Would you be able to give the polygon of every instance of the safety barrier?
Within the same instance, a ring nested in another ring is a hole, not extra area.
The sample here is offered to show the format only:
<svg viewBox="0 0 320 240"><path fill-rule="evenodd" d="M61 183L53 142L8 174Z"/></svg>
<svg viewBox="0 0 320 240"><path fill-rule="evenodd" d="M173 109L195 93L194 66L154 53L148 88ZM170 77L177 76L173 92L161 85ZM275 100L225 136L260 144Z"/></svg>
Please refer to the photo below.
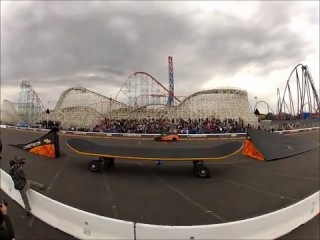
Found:
<svg viewBox="0 0 320 240"><path fill-rule="evenodd" d="M83 211L69 206L49 198L33 190L28 190L27 193L32 211L33 215L51 226L79 239L134 239L134 223L105 217ZM19 204L24 207L22 199L19 192L15 190L10 175L1 169L1 189L14 200Z"/></svg>
<svg viewBox="0 0 320 240"><path fill-rule="evenodd" d="M70 131L62 130L59 134L66 135L85 136L100 137L131 138L153 138L161 134L147 134L125 133L115 133L93 132ZM216 134L178 134L179 137L183 139L190 139L194 140L199 139L210 139L212 138L217 139L222 138L220 139L233 138L242 138L246 136L246 133L220 133ZM296 133L316 130L320 129L320 127L314 127L310 128L305 128L290 130L274 131L275 133L284 134ZM5 126L4 124L5 128L14 129L18 129L30 131L41 132L48 132L48 129L30 128L10 126Z"/></svg>
<svg viewBox="0 0 320 240"><path fill-rule="evenodd" d="M140 240L141 239L203 239L276 239L292 231L292 230L309 221L318 214L320 210L319 206L320 192L318 192L295 204L277 211L267 214L252 218L234 222L219 224L196 226L159 226L136 223L136 238Z"/></svg>
<svg viewBox="0 0 320 240"><path fill-rule="evenodd" d="M193 226L165 226L136 223L109 218L90 213L74 208L51 199L31 189L27 192L34 217L35 216L53 227L79 239L130 239L134 240L147 239L252 239L276 239L290 232L319 214L320 210L319 204L320 198L320 191L317 192L305 199L290 206L274 212L256 217L239 221L217 224ZM1 180L1 189L21 206L24 206L19 192L15 190L10 176L0 168Z"/></svg>

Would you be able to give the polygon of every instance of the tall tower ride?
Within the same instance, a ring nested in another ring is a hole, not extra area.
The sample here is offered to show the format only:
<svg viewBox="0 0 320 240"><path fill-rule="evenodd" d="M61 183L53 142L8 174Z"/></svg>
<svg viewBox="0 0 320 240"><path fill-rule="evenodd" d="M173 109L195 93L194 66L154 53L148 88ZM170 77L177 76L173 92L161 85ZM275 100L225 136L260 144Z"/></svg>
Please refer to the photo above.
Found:
<svg viewBox="0 0 320 240"><path fill-rule="evenodd" d="M173 65L173 61L172 56L169 56L168 59L169 78L169 95L167 103L168 106L170 107L174 105L174 82Z"/></svg>

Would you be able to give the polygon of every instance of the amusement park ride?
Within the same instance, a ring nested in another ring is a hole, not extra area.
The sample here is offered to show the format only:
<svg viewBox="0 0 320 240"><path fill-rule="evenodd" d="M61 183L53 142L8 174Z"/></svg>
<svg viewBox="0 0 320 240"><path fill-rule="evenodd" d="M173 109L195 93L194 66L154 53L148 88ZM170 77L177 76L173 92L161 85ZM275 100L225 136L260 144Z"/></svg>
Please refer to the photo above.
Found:
<svg viewBox="0 0 320 240"><path fill-rule="evenodd" d="M312 77L308 67L301 64L298 64L292 71L286 83L286 87L281 98L280 88L277 88L277 112L275 113L266 101L258 101L253 109L257 109L257 106L262 103L266 104L268 109L268 113L271 113L275 116L276 120L290 120L285 118L287 117L297 119L315 118L319 118L320 105L319 96ZM295 94L294 94L293 90L295 88Z"/></svg>
<svg viewBox="0 0 320 240"><path fill-rule="evenodd" d="M50 110L50 119L62 122L70 122L75 121L80 124L86 122L90 116L92 124L96 123L100 119L143 118L159 118L168 117L173 110L185 111L186 114L193 112L195 118L202 117L207 113L207 109L201 112L201 108L197 102L193 102L192 109L186 107L186 99L190 100L190 96L182 99L174 94L174 86L173 61L171 56L168 56L169 90L164 86L150 74L143 72L136 72L129 76L114 99L109 98L82 87L73 87L66 90L62 93L54 109ZM276 112L272 110L268 103L264 101L257 102L254 108L255 110L259 104L266 104L268 108L268 112L272 113L277 120L283 120L313 118L319 118L319 113L320 105L319 96L310 72L309 67L298 63L292 71L287 81L282 96L278 87L277 92L277 107ZM7 100L3 101L3 107L10 118L12 122L22 122L31 125L47 118L46 109L38 95L30 83L26 81L21 82L18 103L13 103ZM208 100L207 106L214 100Z"/></svg>
<svg viewBox="0 0 320 240"><path fill-rule="evenodd" d="M12 120L29 124L33 124L40 120L46 119L50 115L62 122L73 120L84 123L88 117L92 117L92 125L97 124L97 119L150 118L162 118L168 115L172 109L181 109L186 103L200 94L231 94L226 98L235 97L234 101L239 105L239 101L248 102L246 92L239 90L215 89L195 93L182 100L174 94L174 81L172 57L168 57L169 69L169 90L150 74L143 72L136 72L129 76L119 91L115 99L109 98L82 87L69 88L62 93L54 109L49 111L42 103L38 95L29 82L25 81L21 83L18 103L14 104L6 100L3 107ZM263 102L278 120L296 120L310 118L319 118L320 103L318 93L308 67L299 63L292 71L287 81L283 94L277 88L277 112L273 111L267 102L263 101L256 102L255 109ZM239 142L233 142L226 148L226 152L220 152L218 148L210 149L210 153L197 152L194 148L192 152L180 151L187 154L184 158L176 154L176 147L166 151L157 150L158 156L153 156L154 152L150 155L149 150L145 149L142 155L136 156L137 159L156 160L192 161L199 177L206 177L209 173L202 160L216 160L239 151L240 147ZM86 141L73 139L68 141L69 147L81 154L99 156L99 160L91 163L91 169L101 162L111 161L118 156L113 147L108 149ZM167 141L171 137L170 141L179 140L174 135L160 137L154 140ZM193 105L194 109L186 108L185 112L193 111L197 113L201 106L196 101ZM134 153L125 153L122 148L120 158L132 158ZM226 106L232 107L229 101ZM211 111L217 111L211 107ZM214 151L217 155L211 155ZM244 103L243 107L249 106ZM236 109L236 114L240 113ZM200 95L200 99L204 98ZM219 149L223 149L220 145Z"/></svg>

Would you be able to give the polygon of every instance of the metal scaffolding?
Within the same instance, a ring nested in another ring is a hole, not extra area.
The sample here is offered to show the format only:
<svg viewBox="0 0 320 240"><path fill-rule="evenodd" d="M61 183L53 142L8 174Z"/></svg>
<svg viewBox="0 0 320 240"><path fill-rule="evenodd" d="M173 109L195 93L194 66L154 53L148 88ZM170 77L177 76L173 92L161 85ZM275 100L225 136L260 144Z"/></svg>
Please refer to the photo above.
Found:
<svg viewBox="0 0 320 240"><path fill-rule="evenodd" d="M49 119L53 121L57 121L61 123L61 127L65 128L72 128L70 127L79 128L87 128L89 129L93 127L98 123L102 121L103 121L104 117L103 115L94 109L90 107L84 106L78 106L74 107L68 107L61 109L56 109L51 112L50 115ZM42 115L42 119L46 118Z"/></svg>
<svg viewBox="0 0 320 240"><path fill-rule="evenodd" d="M31 85L28 81L22 81L21 85L20 86L20 90L18 100L18 111L19 115L24 123L26 123L30 125L35 123L35 122L42 113L46 111L38 95Z"/></svg>
<svg viewBox="0 0 320 240"><path fill-rule="evenodd" d="M238 89L214 89L197 92L184 99L178 106L174 107L172 111L166 117L173 118L191 119L206 118L215 118L223 120L226 119L243 120L246 124L257 125L258 123L258 118L254 114L252 108L249 103L248 99L248 95L246 91Z"/></svg>
<svg viewBox="0 0 320 240"><path fill-rule="evenodd" d="M54 109L53 108L48 116L36 92L28 82L22 81L20 87L19 100L16 106L8 101L4 101L3 106L3 113L1 119L5 117L7 122L20 122L35 123L36 121L49 119L53 121L59 121L64 128L75 127L91 128L105 119L123 119L128 118L137 119L168 118L196 119L203 118L216 118L221 120L230 119L236 120L241 119L245 124L258 125L258 119L254 114L253 109L249 103L247 91L233 88L214 89L197 92L187 97L183 98L173 96L175 105L168 107L169 90L151 75L143 72L136 72L129 76L119 91L115 99L110 98L82 87L73 87L66 90L60 96ZM299 64L293 70L287 82L286 89L281 97L278 89L278 114L288 112L293 115L298 115L304 112L315 113L319 114L319 98L310 73L308 67ZM289 83L296 83L296 96L294 95ZM261 101L256 104L261 103L267 104L272 113L273 111L265 101Z"/></svg>
<svg viewBox="0 0 320 240"><path fill-rule="evenodd" d="M127 103L127 105L136 109L137 109L152 105L167 105L168 97L169 99L170 94L169 90L165 87L157 80L149 74L144 72L135 72L134 74L130 75L121 88L116 96L116 100ZM179 102L181 101L177 98L173 97Z"/></svg>
<svg viewBox="0 0 320 240"><path fill-rule="evenodd" d="M169 95L167 105L170 107L174 106L175 102L174 104L174 81L173 64L173 60L172 56L169 56L168 58L168 62L169 78Z"/></svg>
<svg viewBox="0 0 320 240"><path fill-rule="evenodd" d="M169 110L168 106L164 105L158 105L154 104L156 105L150 105L142 107L136 108L135 110L130 113L130 118L133 119L153 119L151 118L157 119L165 117L168 114Z"/></svg>
<svg viewBox="0 0 320 240"><path fill-rule="evenodd" d="M22 122L23 121L18 112L18 103L13 103L8 100L4 100L2 103L1 110L1 121L3 124L14 125L15 125Z"/></svg>
<svg viewBox="0 0 320 240"><path fill-rule="evenodd" d="M298 64L292 71L287 81L285 89L281 97L280 89L277 89L277 96L278 100L277 109L277 114L279 118L284 117L287 113L293 118L303 119L306 112L310 117L315 116L319 117L320 107L320 102L318 94L319 89L316 89L314 82L308 67L301 64Z"/></svg>
<svg viewBox="0 0 320 240"><path fill-rule="evenodd" d="M66 128L75 127L85 128L89 128L93 126L101 121L105 118L125 118L129 117L129 113L134 110L127 105L82 87L73 87L64 91L61 95L54 109L50 114L50 119L60 122L62 127ZM44 119L45 117L45 113L41 118Z"/></svg>

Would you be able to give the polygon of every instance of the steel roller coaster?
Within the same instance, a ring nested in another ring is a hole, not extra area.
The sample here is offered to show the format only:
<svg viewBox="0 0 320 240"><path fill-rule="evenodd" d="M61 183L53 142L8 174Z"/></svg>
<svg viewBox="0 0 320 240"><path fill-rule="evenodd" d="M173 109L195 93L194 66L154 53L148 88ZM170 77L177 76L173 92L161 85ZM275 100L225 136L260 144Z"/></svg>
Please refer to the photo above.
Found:
<svg viewBox="0 0 320 240"><path fill-rule="evenodd" d="M287 79L285 88L282 94L279 88L277 88L277 108L275 112L266 101L258 101L255 105L254 109L257 109L259 104L266 104L268 113L272 113L276 120L293 120L298 119L300 120L308 118L319 118L320 107L319 94L319 89L317 89L309 69L308 66L301 64L297 64L291 72L288 79Z"/></svg>
<svg viewBox="0 0 320 240"><path fill-rule="evenodd" d="M308 67L301 64L298 64L292 71L288 79L284 92L281 98L281 94L279 88L277 90L277 96L278 102L277 107L277 111L279 118L283 118L286 113L299 119L303 119L305 117L319 117L320 106L319 95L318 96L319 89L316 89L313 79Z"/></svg>

